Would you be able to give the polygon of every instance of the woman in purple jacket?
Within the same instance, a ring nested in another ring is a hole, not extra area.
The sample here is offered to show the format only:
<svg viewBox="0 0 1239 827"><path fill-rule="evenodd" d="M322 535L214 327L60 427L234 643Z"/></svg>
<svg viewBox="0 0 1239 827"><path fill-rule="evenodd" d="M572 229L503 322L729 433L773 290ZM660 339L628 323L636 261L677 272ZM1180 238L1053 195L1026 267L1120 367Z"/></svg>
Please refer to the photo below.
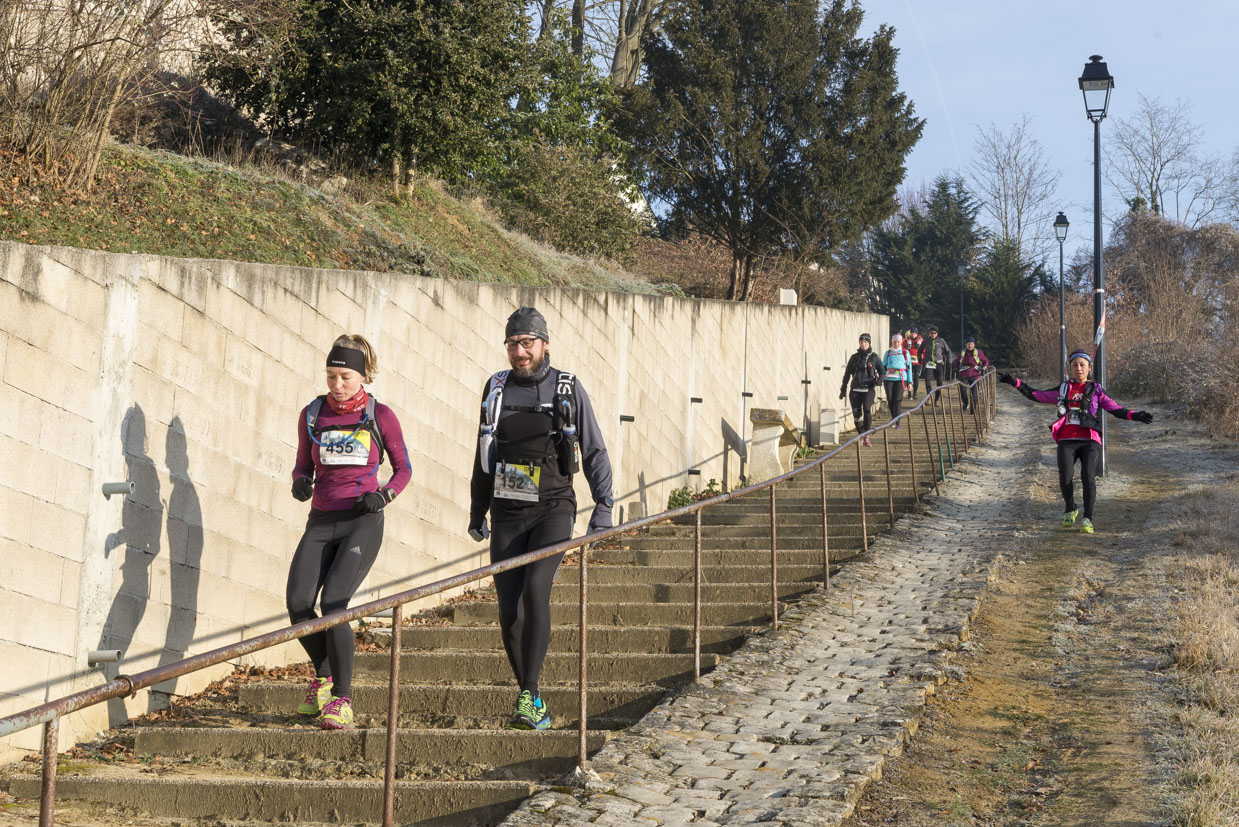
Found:
<svg viewBox="0 0 1239 827"><path fill-rule="evenodd" d="M297 459L293 472L292 494L298 501L312 500L306 527L291 564L285 597L290 618L294 624L317 617L313 606L320 599L322 614L344 610L377 557L382 540L384 520L383 509L404 489L412 474L400 424L392 410L369 395L362 384L374 380L378 363L371 344L359 334L337 337L326 359L327 394L312 401L299 414ZM355 641L351 624L342 624L299 639L316 670L304 700L296 712L316 719L323 729L343 729L352 726L351 689ZM378 469L385 451L394 473L385 485L379 486Z"/></svg>
<svg viewBox="0 0 1239 827"><path fill-rule="evenodd" d="M1092 365L1092 357L1087 350L1075 350L1068 359L1068 380L1056 389L1035 390L1019 379L1005 373L998 380L1014 387L1030 401L1058 405L1059 418L1050 428L1052 437L1057 444L1057 459L1061 492L1065 503L1062 525L1068 528L1075 526L1078 511L1075 503L1073 479L1076 459L1080 460L1083 495L1083 519L1079 531L1093 533L1092 517L1096 491L1096 466L1101 450L1099 413L1103 408L1117 418L1148 423L1154 421L1151 413L1126 409L1110 398L1096 382L1086 381Z"/></svg>
<svg viewBox="0 0 1239 827"><path fill-rule="evenodd" d="M975 337L970 335L965 340L964 349L956 358L956 375L958 379L968 382L974 382L990 367L990 362L983 352L977 347ZM977 388L975 384L969 386L961 385L959 389L960 393L962 409L966 413L969 409L969 402L975 408L978 401L978 393Z"/></svg>

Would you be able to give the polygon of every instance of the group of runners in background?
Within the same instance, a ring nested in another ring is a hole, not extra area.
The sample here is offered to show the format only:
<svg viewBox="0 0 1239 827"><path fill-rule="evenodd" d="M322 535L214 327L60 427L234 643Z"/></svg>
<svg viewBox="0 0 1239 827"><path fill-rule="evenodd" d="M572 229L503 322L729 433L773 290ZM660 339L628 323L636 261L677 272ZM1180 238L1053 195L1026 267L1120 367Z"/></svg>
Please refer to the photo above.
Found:
<svg viewBox="0 0 1239 827"><path fill-rule="evenodd" d="M861 334L856 352L848 359L840 392L840 399L848 398L858 433L870 430L872 423L872 411L879 385L883 388L892 420L900 415L904 398L915 400L923 380L924 394L929 394L953 378L974 382L991 364L976 344L975 336L966 336L962 353L954 354L936 326L929 326L927 338L922 337L916 327L891 335L889 348L881 356L873 349L870 334ZM960 399L964 412L977 403L977 392L974 385L960 387ZM872 443L866 435L861 442L868 447Z"/></svg>

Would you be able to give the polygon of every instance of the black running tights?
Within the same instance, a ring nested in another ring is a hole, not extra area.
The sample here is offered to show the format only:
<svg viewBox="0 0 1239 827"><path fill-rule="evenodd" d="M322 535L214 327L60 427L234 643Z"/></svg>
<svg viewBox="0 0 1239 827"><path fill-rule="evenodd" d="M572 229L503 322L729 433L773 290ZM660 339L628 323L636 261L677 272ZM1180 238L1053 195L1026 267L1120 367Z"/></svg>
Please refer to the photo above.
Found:
<svg viewBox="0 0 1239 827"><path fill-rule="evenodd" d="M904 383L898 380L892 381L884 381L887 401L891 419L898 417L902 409L902 403L904 396Z"/></svg>
<svg viewBox="0 0 1239 827"><path fill-rule="evenodd" d="M869 430L871 426L871 414L876 395L876 388L870 388L862 393L854 390L849 393L849 398L854 418L854 423L858 433Z"/></svg>
<svg viewBox="0 0 1239 827"><path fill-rule="evenodd" d="M1092 439L1086 440L1063 440L1057 443L1057 458L1061 491L1065 505L1064 512L1076 510L1073 480L1075 462L1079 459L1081 467L1081 480L1083 492L1083 518L1092 519L1096 490L1096 469L1101 450L1101 445Z"/></svg>
<svg viewBox="0 0 1239 827"><path fill-rule="evenodd" d="M522 691L527 690L537 695L540 675L549 646L551 630L550 597L555 574L564 555L560 554L512 570L494 575L503 643L514 675ZM491 562L496 563L567 540L571 537L574 520L573 511L544 513L531 519L497 522L493 524L491 538Z"/></svg>
<svg viewBox="0 0 1239 827"><path fill-rule="evenodd" d="M297 623L318 617L313 608L321 592L321 609L324 615L345 608L374 563L382 541L384 520L381 512L342 518L330 512L318 512L311 515L290 567L286 591L286 602L291 622ZM333 677L333 696L348 697L351 691L355 644L354 632L350 624L339 624L329 629L299 639L314 667L317 677Z"/></svg>

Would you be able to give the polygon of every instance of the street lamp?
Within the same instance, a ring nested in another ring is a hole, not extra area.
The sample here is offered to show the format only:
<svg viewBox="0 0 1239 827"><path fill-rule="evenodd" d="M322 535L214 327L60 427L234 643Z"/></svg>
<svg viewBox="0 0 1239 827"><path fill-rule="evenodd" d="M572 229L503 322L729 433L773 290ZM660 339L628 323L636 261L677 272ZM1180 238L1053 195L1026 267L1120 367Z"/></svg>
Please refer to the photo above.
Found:
<svg viewBox="0 0 1239 827"><path fill-rule="evenodd" d="M1100 55L1092 55L1078 80L1084 99L1087 116L1094 126L1094 328L1100 332L1103 321L1105 294L1103 281L1102 248L1100 123L1106 117L1111 90L1115 87L1114 81ZM1104 387L1106 376L1104 336L1097 348L1095 379ZM1101 423L1102 449L1097 475L1104 475L1106 467L1105 426L1103 417Z"/></svg>
<svg viewBox="0 0 1239 827"><path fill-rule="evenodd" d="M1060 210L1053 224L1055 233L1060 249L1059 277L1060 287L1060 374L1062 378L1066 379L1066 356L1067 352L1065 326L1065 300L1063 258L1063 247L1067 234L1069 222L1064 213Z"/></svg>
<svg viewBox="0 0 1239 827"><path fill-rule="evenodd" d="M965 279L968 263L964 260L960 260L957 266L957 274L959 279L960 289L960 334L959 345L961 354L964 348L965 327L964 314L964 301Z"/></svg>

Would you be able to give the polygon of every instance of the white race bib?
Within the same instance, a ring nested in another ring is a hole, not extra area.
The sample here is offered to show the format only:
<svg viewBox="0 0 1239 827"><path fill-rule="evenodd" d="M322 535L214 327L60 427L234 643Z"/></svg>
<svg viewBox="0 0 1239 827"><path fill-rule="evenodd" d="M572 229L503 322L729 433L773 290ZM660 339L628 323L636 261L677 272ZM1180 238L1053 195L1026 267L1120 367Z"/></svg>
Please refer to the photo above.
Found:
<svg viewBox="0 0 1239 827"><path fill-rule="evenodd" d="M531 502L539 501L540 466L536 464L520 464L499 462L495 468L493 496L497 498Z"/></svg>
<svg viewBox="0 0 1239 827"><path fill-rule="evenodd" d="M359 429L355 430L351 429L331 429L323 431L320 438L319 459L321 464L331 466L365 466L369 463L371 443L371 432L367 429Z"/></svg>

